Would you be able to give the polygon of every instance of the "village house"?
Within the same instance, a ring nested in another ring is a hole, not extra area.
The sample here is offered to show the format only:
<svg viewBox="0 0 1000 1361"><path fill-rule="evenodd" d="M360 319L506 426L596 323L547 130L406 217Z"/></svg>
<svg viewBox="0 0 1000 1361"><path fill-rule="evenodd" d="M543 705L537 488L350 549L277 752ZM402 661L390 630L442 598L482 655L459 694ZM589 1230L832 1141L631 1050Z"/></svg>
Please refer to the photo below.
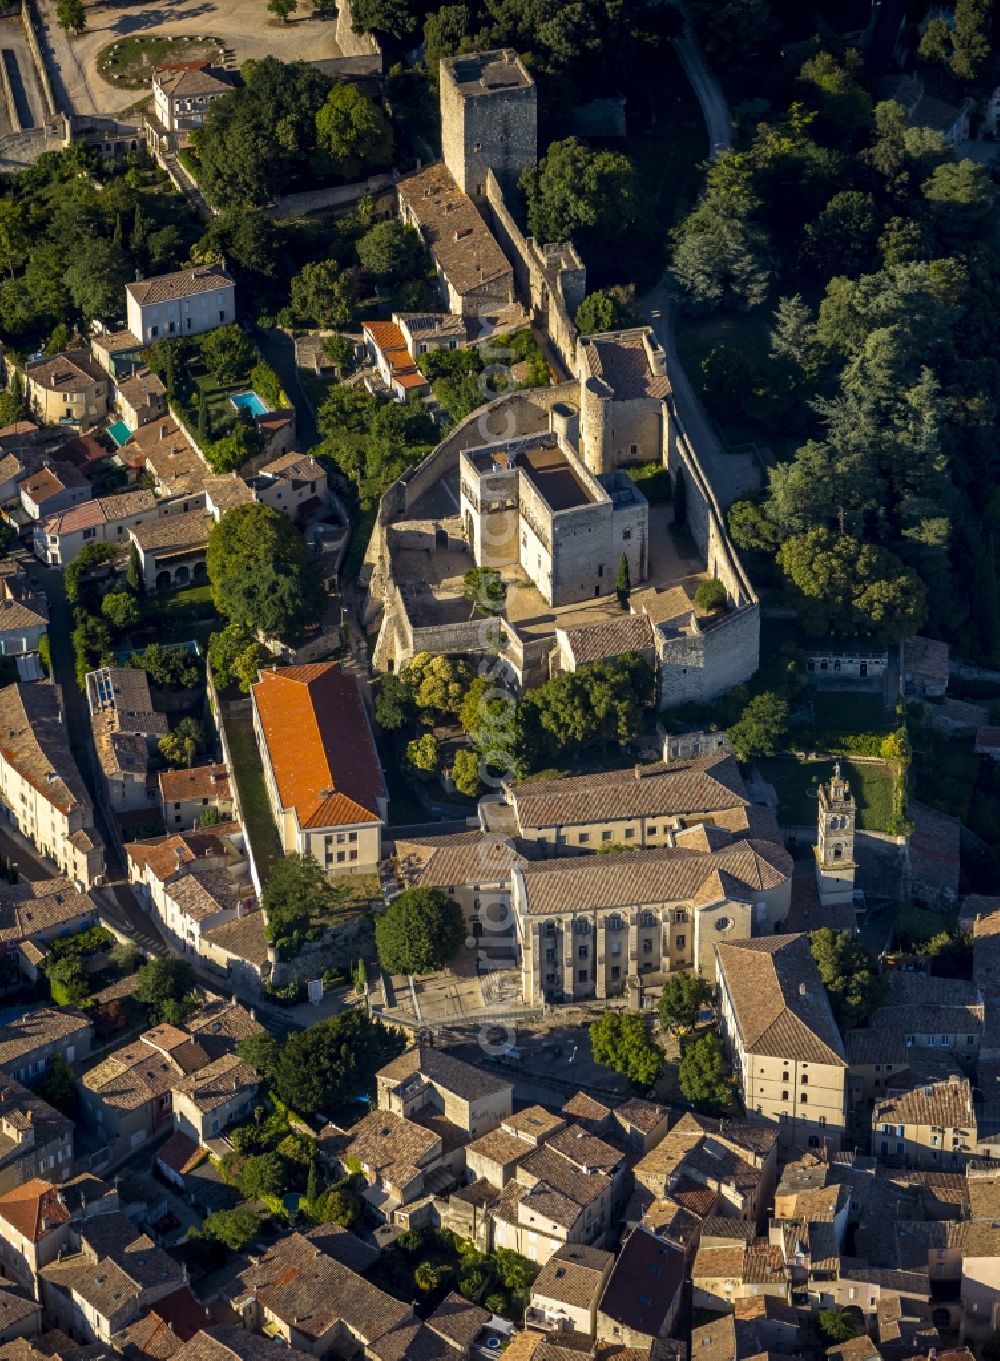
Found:
<svg viewBox="0 0 1000 1361"><path fill-rule="evenodd" d="M685 1258L683 1252L639 1226L626 1239L616 1260L601 1300L597 1315L597 1335L600 1339L636 1348L647 1347L668 1336L680 1311L685 1280Z"/></svg>
<svg viewBox="0 0 1000 1361"><path fill-rule="evenodd" d="M148 368L141 368L126 377L115 382L116 406L118 412L130 432L161 418L167 414L166 388L160 378Z"/></svg>
<svg viewBox="0 0 1000 1361"><path fill-rule="evenodd" d="M243 1122L252 1111L260 1086L260 1077L254 1069L241 1061L235 1053L226 1054L181 1080L172 1090L172 1103L175 1129L204 1146L230 1124Z"/></svg>
<svg viewBox="0 0 1000 1361"><path fill-rule="evenodd" d="M104 371L113 379L128 377L136 370L142 366L143 343L127 329L115 331L100 329L90 336L90 347L92 356Z"/></svg>
<svg viewBox="0 0 1000 1361"><path fill-rule="evenodd" d="M846 1121L846 1059L843 1044L805 935L795 934L717 944L717 979L720 995L720 1024L749 1117L776 1123L781 1147L839 1147Z"/></svg>
<svg viewBox="0 0 1000 1361"><path fill-rule="evenodd" d="M43 1007L11 1018L0 1026L0 1068L19 1082L35 1080L45 1074L53 1055L70 1064L86 1058L90 1052L94 1025L84 1014L67 1008Z"/></svg>
<svg viewBox="0 0 1000 1361"><path fill-rule="evenodd" d="M433 1118L422 1121L408 1119L387 1110L375 1110L344 1132L330 1125L321 1132L319 1146L322 1159L344 1177L352 1167L359 1167L369 1186L364 1198L377 1215L394 1218L397 1209L430 1194L441 1194L456 1184L456 1165L460 1174L464 1165L461 1141L449 1140L446 1148L444 1136L448 1131L436 1128Z"/></svg>
<svg viewBox="0 0 1000 1361"><path fill-rule="evenodd" d="M401 332L405 346L411 358L417 360L420 356L439 350L453 350L466 347L469 337L469 328L465 319L452 313L399 312L393 313L392 320Z"/></svg>
<svg viewBox="0 0 1000 1361"><path fill-rule="evenodd" d="M0 948L8 958L15 957L18 974L31 982L37 982L40 964L44 960L48 942L80 933L98 924L99 920L94 900L75 883L56 876L34 881L21 880L15 885L4 885L0 894Z"/></svg>
<svg viewBox="0 0 1000 1361"><path fill-rule="evenodd" d="M969 1080L956 1074L948 1080L894 1092L875 1104L872 1111L872 1153L883 1162L930 1169L963 1168L976 1150L977 1138L976 1117Z"/></svg>
<svg viewBox="0 0 1000 1361"><path fill-rule="evenodd" d="M22 512L32 521L41 521L58 512L70 509L91 498L92 493L91 484L85 475L71 463L47 460L18 483L18 490Z"/></svg>
<svg viewBox="0 0 1000 1361"><path fill-rule="evenodd" d="M111 1213L91 1218L69 1228L70 1251L42 1268L39 1274L45 1318L56 1328L90 1342L106 1342L137 1318L150 1305L181 1287L185 1279L185 1270L145 1234L141 1234L123 1213Z"/></svg>
<svg viewBox="0 0 1000 1361"><path fill-rule="evenodd" d="M0 559L0 656L22 657L38 651L41 639L47 630L49 620L48 603L36 594L24 569L12 559ZM23 675L23 679L40 678L40 668L35 676Z"/></svg>
<svg viewBox="0 0 1000 1361"><path fill-rule="evenodd" d="M597 1309L615 1261L614 1254L605 1250L575 1243L562 1246L551 1256L531 1286L530 1303L525 1315L526 1326L549 1334L572 1333L584 1338L595 1339L597 1331Z"/></svg>
<svg viewBox="0 0 1000 1361"><path fill-rule="evenodd" d="M207 578L206 558L209 534L214 519L204 509L195 508L185 512L173 513L129 528L129 538L138 551L144 587L148 591L185 585Z"/></svg>
<svg viewBox="0 0 1000 1361"><path fill-rule="evenodd" d="M342 671L335 662L265 670L251 690L254 728L263 763L266 789L284 853L311 854L329 874L376 872L381 856L381 834L389 803L386 786L368 715L355 678Z"/></svg>
<svg viewBox="0 0 1000 1361"><path fill-rule="evenodd" d="M411 394L419 396L430 392L430 383L420 371L413 359L400 326L394 321L367 321L362 323L362 332L367 353L389 393L396 401L405 402Z"/></svg>
<svg viewBox="0 0 1000 1361"><path fill-rule="evenodd" d="M84 547L97 543L123 543L128 529L163 514L152 491L144 488L96 498L47 516L34 526L33 543L35 555L47 565L64 567L75 560Z"/></svg>
<svg viewBox="0 0 1000 1361"><path fill-rule="evenodd" d="M94 825L93 806L71 751L62 714L62 704L58 686L36 683L8 685L0 690L0 755L0 790L7 819L68 878L88 888L104 874L104 845Z"/></svg>
<svg viewBox="0 0 1000 1361"><path fill-rule="evenodd" d="M214 102L233 88L222 72L214 70L208 61L166 62L154 70L152 80L154 112L152 117L147 116L147 134L151 145L172 151L189 144L191 130L203 126L207 112Z"/></svg>
<svg viewBox="0 0 1000 1361"><path fill-rule="evenodd" d="M163 1297L138 1318L112 1337L112 1347L127 1361L152 1361L172 1356L201 1330L212 1325L212 1316L205 1307L198 1302L187 1285L183 1286Z"/></svg>
<svg viewBox="0 0 1000 1361"><path fill-rule="evenodd" d="M286 514L292 519L308 517L323 510L329 502L327 471L311 455L288 452L263 465L251 479L250 486L254 499Z"/></svg>
<svg viewBox="0 0 1000 1361"><path fill-rule="evenodd" d="M36 1178L58 1183L69 1177L73 1170L73 1122L33 1091L4 1072L0 1072L0 1195L13 1190Z"/></svg>
<svg viewBox="0 0 1000 1361"><path fill-rule="evenodd" d="M717 1212L755 1226L769 1202L776 1182L778 1130L741 1121L714 1121L689 1112L684 1114L660 1142L634 1165L636 1187L643 1188L655 1198L663 1199L677 1185L692 1184L714 1191L720 1200Z"/></svg>
<svg viewBox="0 0 1000 1361"><path fill-rule="evenodd" d="M94 361L87 349L80 349L60 353L27 363L25 367L26 396L32 411L44 424L63 424L89 428L104 419L109 409L110 384L107 373Z"/></svg>
<svg viewBox="0 0 1000 1361"><path fill-rule="evenodd" d="M103 1215L116 1214L120 1208L117 1191L90 1174L84 1174L55 1185L51 1179L34 1178L0 1195L0 1263L4 1276L13 1281L37 1298L42 1298L38 1281L40 1271L59 1257L61 1251L68 1246L72 1223Z"/></svg>
<svg viewBox="0 0 1000 1361"><path fill-rule="evenodd" d="M431 253L443 300L450 311L464 317L473 317L500 311L514 304L513 270L475 204L457 185L451 172L444 163L438 162L403 177L397 183L400 215L404 223L415 228Z"/></svg>
<svg viewBox="0 0 1000 1361"><path fill-rule="evenodd" d="M226 765L210 764L162 771L159 775L160 808L164 823L170 830L187 830L195 827L199 819L211 810L225 822L232 818L234 808L232 786Z"/></svg>
<svg viewBox="0 0 1000 1361"><path fill-rule="evenodd" d="M157 496L164 498L189 495L203 490L204 483L209 474L207 467L191 444L182 428L170 416L137 429L121 451L121 458L133 476L146 470L152 478Z"/></svg>
<svg viewBox="0 0 1000 1361"><path fill-rule="evenodd" d="M244 910L235 917L216 925L206 926L202 923L199 930L200 952L202 959L218 970L225 980L225 985L249 1001L260 1000L264 985L269 980L276 956L275 949L267 940L265 914L260 910L250 910L244 903Z"/></svg>
<svg viewBox="0 0 1000 1361"><path fill-rule="evenodd" d="M234 279L220 265L208 264L136 281L126 285L127 328L146 345L160 338L199 334L236 321Z"/></svg>
<svg viewBox="0 0 1000 1361"><path fill-rule="evenodd" d="M106 807L116 813L128 813L155 807L156 790L150 766L160 739L170 731L167 716L155 710L150 690L148 674L143 669L122 667L103 667L85 676L85 692Z"/></svg>
<svg viewBox="0 0 1000 1361"><path fill-rule="evenodd" d="M462 1061L442 1050L418 1043L378 1071L376 1078L378 1108L405 1117L416 1117L425 1112L438 1114L473 1139L495 1128L512 1114L513 1086L511 1082Z"/></svg>

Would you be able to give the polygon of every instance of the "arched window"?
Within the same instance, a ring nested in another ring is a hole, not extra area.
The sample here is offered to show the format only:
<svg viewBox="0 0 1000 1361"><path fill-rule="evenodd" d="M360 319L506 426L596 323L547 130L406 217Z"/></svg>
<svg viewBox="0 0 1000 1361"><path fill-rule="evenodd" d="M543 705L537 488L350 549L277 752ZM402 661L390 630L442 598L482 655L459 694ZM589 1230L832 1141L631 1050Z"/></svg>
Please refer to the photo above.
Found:
<svg viewBox="0 0 1000 1361"><path fill-rule="evenodd" d="M656 923L655 915L649 911L644 911L641 915L640 923L643 928L648 928L655 927Z"/></svg>
<svg viewBox="0 0 1000 1361"><path fill-rule="evenodd" d="M619 932L623 930L624 924L620 915L614 913L609 916L607 920L607 930L614 932Z"/></svg>
<svg viewBox="0 0 1000 1361"><path fill-rule="evenodd" d="M575 920L574 927L577 934L586 935L590 933L591 927L590 921L585 918L580 918Z"/></svg>

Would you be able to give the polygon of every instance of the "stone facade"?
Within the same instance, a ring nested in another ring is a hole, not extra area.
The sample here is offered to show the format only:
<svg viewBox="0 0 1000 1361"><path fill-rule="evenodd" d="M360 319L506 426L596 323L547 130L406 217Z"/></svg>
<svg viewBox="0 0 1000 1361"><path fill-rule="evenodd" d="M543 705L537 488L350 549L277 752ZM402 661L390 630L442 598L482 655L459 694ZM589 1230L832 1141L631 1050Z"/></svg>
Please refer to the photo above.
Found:
<svg viewBox="0 0 1000 1361"><path fill-rule="evenodd" d="M818 839L815 848L817 885L821 906L852 902L856 870L854 847L857 805L846 781L841 779L839 761L835 767L834 777L828 785L822 785L819 790Z"/></svg>
<svg viewBox="0 0 1000 1361"><path fill-rule="evenodd" d="M440 70L440 111L443 159L461 190L482 205L485 199L487 173L492 170L507 195L515 190L520 176L537 162L537 91L534 83L517 54L509 48L462 55L442 60Z"/></svg>

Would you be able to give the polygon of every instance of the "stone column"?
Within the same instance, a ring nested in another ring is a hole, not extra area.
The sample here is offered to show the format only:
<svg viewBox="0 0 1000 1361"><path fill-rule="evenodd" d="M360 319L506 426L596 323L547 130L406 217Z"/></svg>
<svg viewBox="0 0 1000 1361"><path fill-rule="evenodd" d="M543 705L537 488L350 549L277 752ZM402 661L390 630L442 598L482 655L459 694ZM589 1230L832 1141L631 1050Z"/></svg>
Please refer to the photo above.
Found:
<svg viewBox="0 0 1000 1361"><path fill-rule="evenodd" d="M572 999L575 995L575 961L574 957L576 936L574 930L574 923L571 919L563 925L564 937L563 969L564 975L563 989L565 997Z"/></svg>
<svg viewBox="0 0 1000 1361"><path fill-rule="evenodd" d="M628 965L627 974L636 976L639 972L638 947L638 912L632 911L628 923Z"/></svg>
<svg viewBox="0 0 1000 1361"><path fill-rule="evenodd" d="M602 915L598 920L596 932L596 949L594 962L595 972L595 994L597 998L606 998L607 992L608 960L607 956L605 919Z"/></svg>

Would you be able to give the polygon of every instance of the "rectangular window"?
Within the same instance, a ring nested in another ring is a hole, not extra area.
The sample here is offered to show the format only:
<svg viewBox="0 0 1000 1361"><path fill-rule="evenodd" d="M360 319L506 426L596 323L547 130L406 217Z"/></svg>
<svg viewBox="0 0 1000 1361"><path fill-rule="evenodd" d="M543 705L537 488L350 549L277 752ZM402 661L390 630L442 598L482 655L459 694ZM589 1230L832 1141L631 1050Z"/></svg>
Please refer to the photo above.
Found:
<svg viewBox="0 0 1000 1361"><path fill-rule="evenodd" d="M580 969L578 972L578 981L582 983L588 982L589 975L587 969Z"/></svg>
<svg viewBox="0 0 1000 1361"><path fill-rule="evenodd" d="M677 949L684 949L686 946L686 934L678 934L675 938L675 944Z"/></svg>
<svg viewBox="0 0 1000 1361"><path fill-rule="evenodd" d="M589 947L584 945L578 947L578 957L581 959L587 959Z"/></svg>
<svg viewBox="0 0 1000 1361"><path fill-rule="evenodd" d="M612 832L609 830L604 830L601 834L601 838L602 842L610 842L612 838Z"/></svg>
<svg viewBox="0 0 1000 1361"><path fill-rule="evenodd" d="M578 836L578 842L581 844L587 844L590 840L590 834L586 832L581 832Z"/></svg>
<svg viewBox="0 0 1000 1361"><path fill-rule="evenodd" d="M612 966L611 971L611 975L612 981L619 981L620 977L621 971L619 966Z"/></svg>
<svg viewBox="0 0 1000 1361"><path fill-rule="evenodd" d="M624 834L626 839L634 839L635 835L635 829L630 827L625 829Z"/></svg>

